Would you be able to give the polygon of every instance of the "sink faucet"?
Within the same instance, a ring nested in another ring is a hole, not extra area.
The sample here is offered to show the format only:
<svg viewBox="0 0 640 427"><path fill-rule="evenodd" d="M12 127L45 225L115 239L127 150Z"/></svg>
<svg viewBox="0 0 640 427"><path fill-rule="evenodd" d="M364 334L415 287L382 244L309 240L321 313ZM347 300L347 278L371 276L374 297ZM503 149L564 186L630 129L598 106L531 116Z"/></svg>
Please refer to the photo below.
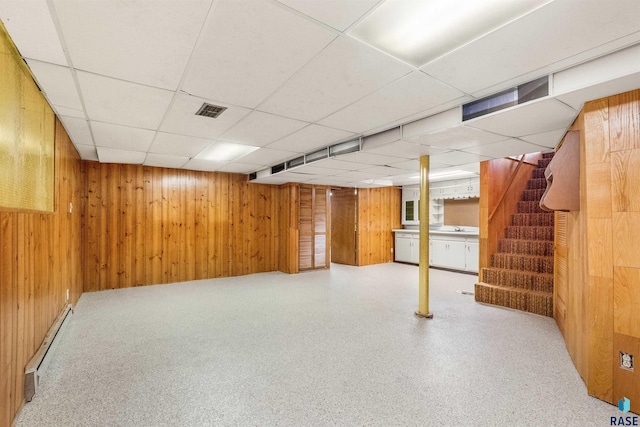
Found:
<svg viewBox="0 0 640 427"><path fill-rule="evenodd" d="M459 232L464 231L464 228L457 226L454 229L454 231Z"/></svg>

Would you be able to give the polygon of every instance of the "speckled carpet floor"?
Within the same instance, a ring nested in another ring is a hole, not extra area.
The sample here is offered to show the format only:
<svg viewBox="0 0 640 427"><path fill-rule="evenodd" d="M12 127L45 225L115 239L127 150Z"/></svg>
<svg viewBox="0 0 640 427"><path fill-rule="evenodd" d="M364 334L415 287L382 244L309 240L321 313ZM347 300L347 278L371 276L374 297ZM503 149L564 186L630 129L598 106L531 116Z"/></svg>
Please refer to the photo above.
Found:
<svg viewBox="0 0 640 427"><path fill-rule="evenodd" d="M83 294L34 400L24 407L16 426L229 426L323 426L327 425L434 426L454 425L495 426L608 426L610 417L620 415L616 407L588 396L585 387L573 365L553 319L476 303L473 297L455 291L472 291L476 277L431 269L431 310L436 316L430 320L416 318L418 267L394 263L363 267L332 265L331 270L292 275L273 273Z"/></svg>

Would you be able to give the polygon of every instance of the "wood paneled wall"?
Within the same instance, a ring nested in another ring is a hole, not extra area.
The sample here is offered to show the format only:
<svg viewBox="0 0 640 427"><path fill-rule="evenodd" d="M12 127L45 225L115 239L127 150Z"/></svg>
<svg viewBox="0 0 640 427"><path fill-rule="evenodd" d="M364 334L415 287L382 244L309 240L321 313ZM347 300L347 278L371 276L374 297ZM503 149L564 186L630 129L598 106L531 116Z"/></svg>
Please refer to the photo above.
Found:
<svg viewBox="0 0 640 427"><path fill-rule="evenodd" d="M368 189L358 189L357 214L357 265L362 266L393 261L394 257L392 251L394 247L394 238L392 230L401 228L401 189L397 187L383 187Z"/></svg>
<svg viewBox="0 0 640 427"><path fill-rule="evenodd" d="M67 303L75 304L82 292L82 258L81 243L84 184L83 164L59 121L55 120L55 174L54 189L55 195L54 212L40 214L0 209L0 426L9 426L24 402L23 395L24 368L41 344L48 330ZM65 299L69 289L69 301Z"/></svg>
<svg viewBox="0 0 640 427"><path fill-rule="evenodd" d="M279 262L278 187L248 183L245 175L203 172L114 164L102 164L90 162L87 166L87 192L85 258L85 291L91 291L257 273L277 270Z"/></svg>
<svg viewBox="0 0 640 427"><path fill-rule="evenodd" d="M479 236L479 271L490 266L490 258L492 254L497 252L499 239L504 238L504 229L510 224L511 216L517 209L517 204L535 167L531 163L535 164L541 156L540 154L530 154L525 157L525 161L530 163L523 163L518 169L518 162L510 159L497 159L481 162L480 167ZM493 211L493 217L489 217ZM478 279L482 282L482 276Z"/></svg>
<svg viewBox="0 0 640 427"><path fill-rule="evenodd" d="M556 310L556 319L563 330L568 349L587 386L589 394L614 404L624 396L631 399L631 411L640 412L640 368L631 371L620 368L620 352L633 353L637 365L640 360L640 259L640 193L637 189L640 179L640 89L630 92L586 103L573 129L581 131L581 211L558 215L566 224L565 236L566 246L565 267L559 265L563 260L562 252L556 251L556 268L565 268L566 274L556 282L557 298L563 298L567 311ZM556 240L556 248L562 248L562 241Z"/></svg>

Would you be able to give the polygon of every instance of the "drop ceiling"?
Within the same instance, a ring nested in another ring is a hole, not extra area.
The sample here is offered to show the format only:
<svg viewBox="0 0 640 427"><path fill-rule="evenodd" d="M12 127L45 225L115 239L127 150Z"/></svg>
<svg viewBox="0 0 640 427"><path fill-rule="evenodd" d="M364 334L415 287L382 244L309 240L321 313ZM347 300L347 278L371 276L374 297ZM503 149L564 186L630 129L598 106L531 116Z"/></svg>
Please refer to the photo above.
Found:
<svg viewBox="0 0 640 427"><path fill-rule="evenodd" d="M447 51L426 63L410 63L367 43L359 29L399 0L174 0L162 1L0 0L0 18L84 160L235 173L253 173L335 143L362 137L362 151L326 159L255 180L266 183L302 182L359 187L414 183L421 155L430 154L432 170L460 169L474 172L482 160L553 149L586 101L640 87L640 3L636 0L538 1L521 16L500 25L477 26L487 32L470 41L447 43ZM460 105L548 74L551 78L548 97L462 123ZM232 160L216 159L206 155L230 144L244 145L246 154ZM195 115L204 102L227 108L215 119ZM456 36L443 30L441 38L454 41Z"/></svg>

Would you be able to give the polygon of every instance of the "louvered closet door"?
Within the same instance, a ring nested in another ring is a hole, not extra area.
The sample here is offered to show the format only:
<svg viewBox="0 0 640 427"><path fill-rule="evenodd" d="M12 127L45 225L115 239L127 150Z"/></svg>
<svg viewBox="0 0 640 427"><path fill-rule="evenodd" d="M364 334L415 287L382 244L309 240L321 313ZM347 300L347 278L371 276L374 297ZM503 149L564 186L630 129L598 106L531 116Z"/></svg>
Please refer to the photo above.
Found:
<svg viewBox="0 0 640 427"><path fill-rule="evenodd" d="M330 218L329 188L317 186L310 186L300 185L300 194L299 231L299 270L305 270L329 267L329 259L330 237L328 233Z"/></svg>

